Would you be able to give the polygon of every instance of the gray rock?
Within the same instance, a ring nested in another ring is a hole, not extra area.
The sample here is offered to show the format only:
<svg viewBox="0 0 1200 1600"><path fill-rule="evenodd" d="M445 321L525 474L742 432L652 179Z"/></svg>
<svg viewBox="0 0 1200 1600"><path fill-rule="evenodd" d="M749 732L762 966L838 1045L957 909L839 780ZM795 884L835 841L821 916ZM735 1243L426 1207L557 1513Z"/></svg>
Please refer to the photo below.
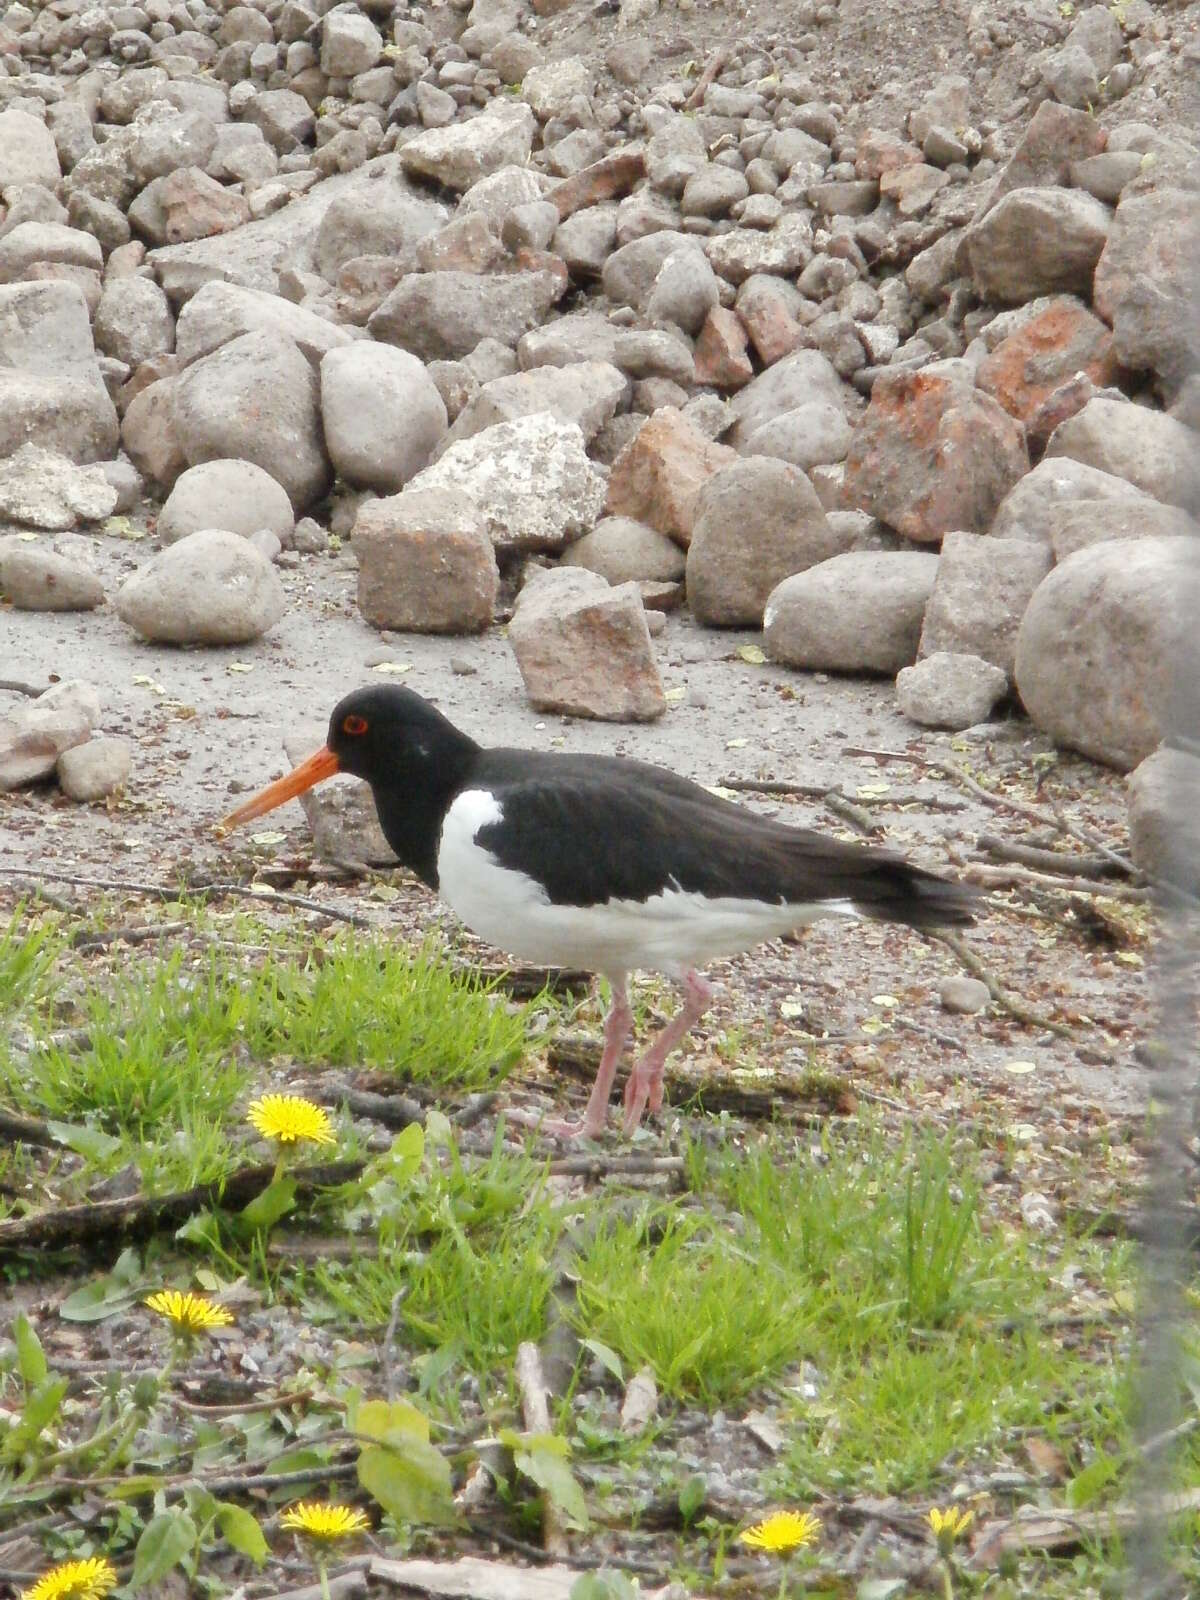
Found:
<svg viewBox="0 0 1200 1600"><path fill-rule="evenodd" d="M467 355L487 336L514 347L523 334L540 324L568 287L566 276L543 270L488 276L467 272L447 270L405 276L369 319L368 328L373 338L405 348L423 360L458 359Z"/></svg>
<svg viewBox="0 0 1200 1600"><path fill-rule="evenodd" d="M1049 53L1041 67L1042 79L1056 100L1062 104L1082 110L1091 109L1101 98L1100 80L1102 76L1088 53L1079 46L1068 42L1062 48Z"/></svg>
<svg viewBox="0 0 1200 1600"><path fill-rule="evenodd" d="M61 179L61 169L53 135L42 120L16 107L0 111L0 192L12 186L37 182L53 189Z"/></svg>
<svg viewBox="0 0 1200 1600"><path fill-rule="evenodd" d="M792 277L801 272L811 259L813 251L812 224L806 211L786 212L767 232L756 228L738 228L711 236L705 243L705 251L716 273L731 284L739 285L755 273L771 273Z"/></svg>
<svg viewBox="0 0 1200 1600"><path fill-rule="evenodd" d="M741 448L745 455L776 457L806 471L816 465L844 461L854 432L841 406L825 400L814 400L769 419L749 434Z"/></svg>
<svg viewBox="0 0 1200 1600"><path fill-rule="evenodd" d="M217 140L217 128L209 118L198 113L170 110L160 103L154 107L154 114L143 112L133 124L128 148L130 165L136 184L140 188L181 168L193 167L204 168L211 159Z"/></svg>
<svg viewBox="0 0 1200 1600"><path fill-rule="evenodd" d="M612 585L635 581L675 582L684 576L686 560L684 553L674 541L654 528L628 517L615 516L602 518L590 532L567 547L560 560L560 566L578 566L597 573Z"/></svg>
<svg viewBox="0 0 1200 1600"><path fill-rule="evenodd" d="M244 536L226 530L210 528L193 533L159 553L127 580L115 598L117 614L139 635L151 641L183 645L232 645L257 639L277 622L286 608L286 598L275 569Z"/></svg>
<svg viewBox="0 0 1200 1600"><path fill-rule="evenodd" d="M991 996L987 985L979 979L955 974L941 980L938 989L940 1003L946 1011L961 1014L975 1014L985 1009L989 1003Z"/></svg>
<svg viewBox="0 0 1200 1600"><path fill-rule="evenodd" d="M1129 775L1127 788L1130 853L1135 866L1150 878L1200 893L1200 759L1184 750L1164 745L1146 757Z"/></svg>
<svg viewBox="0 0 1200 1600"><path fill-rule="evenodd" d="M740 450L744 450L746 441L765 423L811 402L823 401L842 409L850 393L826 357L812 349L800 349L774 363L736 394L729 404L737 420L729 441Z"/></svg>
<svg viewBox="0 0 1200 1600"><path fill-rule="evenodd" d="M717 278L702 250L698 246L672 251L662 263L646 301L646 314L650 319L671 322L690 335L697 334L710 310L721 302Z"/></svg>
<svg viewBox="0 0 1200 1600"><path fill-rule="evenodd" d="M1015 305L1039 295L1073 291L1089 298L1095 269L1106 243L1113 215L1109 207L1079 190L1024 188L1011 191L966 232L964 247L976 289L983 298Z"/></svg>
<svg viewBox="0 0 1200 1600"><path fill-rule="evenodd" d="M524 371L543 366L564 366L583 361L596 361L614 364L618 337L621 330L601 314L591 311L577 311L558 317L524 335L518 343L516 352L519 365Z"/></svg>
<svg viewBox="0 0 1200 1600"><path fill-rule="evenodd" d="M216 459L193 466L179 475L158 517L155 531L164 547L213 525L248 538L259 530L270 530L284 546L290 542L295 520L285 488L261 467L248 460Z"/></svg>
<svg viewBox="0 0 1200 1600"><path fill-rule="evenodd" d="M499 582L495 553L484 518L470 496L451 488L415 490L366 502L359 511L352 536L358 563L358 606L364 618L376 627L425 633L470 634L486 628L492 620Z"/></svg>
<svg viewBox="0 0 1200 1600"><path fill-rule="evenodd" d="M903 714L923 726L963 729L984 721L1007 691L1008 679L1004 670L979 656L963 653L935 652L900 670L896 680L897 704Z"/></svg>
<svg viewBox="0 0 1200 1600"><path fill-rule="evenodd" d="M115 452L119 432L116 412L97 365L87 304L79 287L65 282L30 282L0 287L0 460L28 441L82 463L106 459Z"/></svg>
<svg viewBox="0 0 1200 1600"><path fill-rule="evenodd" d="M1065 456L1049 456L1020 478L999 505L989 530L991 536L1003 539L1029 539L1051 545L1059 509L1083 503L1122 501L1134 508L1151 504L1153 499L1125 479Z"/></svg>
<svg viewBox="0 0 1200 1600"><path fill-rule="evenodd" d="M473 500L483 516L497 550L558 550L593 527L605 500L605 478L587 458L582 431L575 424L564 424L544 412L491 426L471 438L455 443L433 464L411 481L410 489L460 489Z"/></svg>
<svg viewBox="0 0 1200 1600"><path fill-rule="evenodd" d="M365 255L384 255L404 259L423 238L441 228L449 219L445 206L415 196L405 184L383 176L368 187L358 185L333 199L319 222L313 253L317 270L332 283L346 261Z"/></svg>
<svg viewBox="0 0 1200 1600"><path fill-rule="evenodd" d="M883 552L855 551L834 557L784 580L769 596L764 613L764 644L769 657L783 664L807 669L894 674L916 658L924 612L936 575L938 556L922 551Z"/></svg>
<svg viewBox="0 0 1200 1600"><path fill-rule="evenodd" d="M312 138L315 126L315 116L307 101L292 90L281 88L257 92L247 103L244 112L245 117L257 125L273 148L285 155L297 150Z"/></svg>
<svg viewBox="0 0 1200 1600"><path fill-rule="evenodd" d="M1051 543L1056 561L1062 561L1079 550L1105 541L1154 537L1200 537L1200 525L1180 508L1142 497L1137 500L1112 500L1058 505L1050 521Z"/></svg>
<svg viewBox="0 0 1200 1600"><path fill-rule="evenodd" d="M548 413L561 423L578 425L588 443L628 398L630 384L619 369L607 361L580 361L567 366L543 366L487 381L462 410L448 436L448 443L474 436L489 426L538 413Z"/></svg>
<svg viewBox="0 0 1200 1600"><path fill-rule="evenodd" d="M130 460L123 456L98 465L106 481L116 494L116 500L113 509L114 514L122 515L133 509L142 494L144 485L141 475Z"/></svg>
<svg viewBox="0 0 1200 1600"><path fill-rule="evenodd" d="M512 208L506 214L500 227L502 241L508 250L515 251L519 249L544 250L549 248L559 226L558 208L549 200L535 200Z"/></svg>
<svg viewBox="0 0 1200 1600"><path fill-rule="evenodd" d="M694 119L680 115L672 117L648 139L645 153L647 178L652 187L675 198L682 194L688 180L708 166L708 153L702 132Z"/></svg>
<svg viewBox="0 0 1200 1600"><path fill-rule="evenodd" d="M15 609L37 611L73 611L93 609L102 603L104 596L103 585L94 573L71 558L39 542L30 542L18 537L0 537L0 592L5 593Z"/></svg>
<svg viewBox="0 0 1200 1600"><path fill-rule="evenodd" d="M63 455L28 443L17 448L12 455L0 462L0 520L51 531L68 531L82 522L99 522L113 513L117 497L99 466L78 467Z"/></svg>
<svg viewBox="0 0 1200 1600"><path fill-rule="evenodd" d="M179 441L175 418L175 402L176 378L168 377L149 384L128 403L121 425L121 442L139 473L168 489L188 465Z"/></svg>
<svg viewBox="0 0 1200 1600"><path fill-rule="evenodd" d="M383 43L373 22L355 9L339 7L325 14L321 26L320 67L330 77L350 78L373 67L381 55Z"/></svg>
<svg viewBox="0 0 1200 1600"><path fill-rule="evenodd" d="M826 560L833 552L833 541L824 511L808 479L798 469L767 457L747 457L717 471L700 489L686 567L688 602L698 621L713 626L761 626L767 598L789 576Z"/></svg>
<svg viewBox="0 0 1200 1600"><path fill-rule="evenodd" d="M530 701L537 709L610 721L646 721L656 719L667 708L640 593L633 582L610 588L600 576L581 568L556 568L536 574L522 589L507 633Z"/></svg>
<svg viewBox="0 0 1200 1600"><path fill-rule="evenodd" d="M595 85L595 73L581 56L571 56L532 67L521 81L521 95L530 105L539 119L545 121L553 117L568 116L577 97L590 101Z"/></svg>
<svg viewBox="0 0 1200 1600"><path fill-rule="evenodd" d="M632 306L636 310L644 310L661 268L671 254L679 250L695 250L695 241L685 234L664 229L630 241L611 253L604 263L601 279L602 290L611 302Z"/></svg>
<svg viewBox="0 0 1200 1600"><path fill-rule="evenodd" d="M456 215L481 215L497 231L505 218L513 209L542 201L547 180L532 167L521 165L506 165L478 179L462 196L456 209Z"/></svg>
<svg viewBox="0 0 1200 1600"><path fill-rule="evenodd" d="M275 151L267 142L260 128L251 123L227 123L217 127L214 145L205 167L207 174L218 181L227 183L240 182L252 189L274 177L278 170L279 159Z"/></svg>
<svg viewBox="0 0 1200 1600"><path fill-rule="evenodd" d="M358 344L350 332L318 315L279 296L225 282L215 281L205 284L186 304L178 317L175 348L182 364L188 365L244 334L262 332L284 336L316 364L329 350Z"/></svg>
<svg viewBox="0 0 1200 1600"><path fill-rule="evenodd" d="M1114 348L1121 362L1133 371L1153 371L1170 398L1190 374L1200 369L1200 321L1195 314L1195 265L1200 249L1200 219L1194 189L1163 187L1149 193L1131 193L1121 200L1094 276L1095 309L1113 326Z"/></svg>
<svg viewBox="0 0 1200 1600"><path fill-rule="evenodd" d="M1085 190L1099 200L1110 205L1117 205L1124 187L1141 174L1142 155L1132 150L1121 151L1109 150L1071 163L1070 174L1072 186ZM1105 251L1111 248L1114 233L1118 231L1119 219L1115 218Z"/></svg>
<svg viewBox="0 0 1200 1600"><path fill-rule="evenodd" d="M749 184L743 173L719 165L706 165L688 178L680 200L680 211L683 216L717 218L726 216L734 205L746 198L749 193Z"/></svg>
<svg viewBox="0 0 1200 1600"><path fill-rule="evenodd" d="M114 737L99 737L62 752L56 764L56 774L60 788L69 798L78 802L89 802L105 798L118 790L126 783L132 768L132 751L127 741Z"/></svg>
<svg viewBox="0 0 1200 1600"><path fill-rule="evenodd" d="M1179 506L1193 513L1200 512L1200 455L1195 434L1183 424L1159 412L1127 402L1097 397L1055 429L1046 447L1046 457L1068 457L1127 480L1160 501Z"/></svg>
<svg viewBox="0 0 1200 1600"><path fill-rule="evenodd" d="M216 459L246 459L263 467L284 486L297 513L303 511L327 490L330 474L321 424L318 377L294 342L277 333L255 332L239 336L193 364L177 379L174 396L174 420L179 444L189 465Z"/></svg>
<svg viewBox="0 0 1200 1600"><path fill-rule="evenodd" d="M348 348L331 350L321 362L320 379L325 441L336 472L348 484L391 494L403 487L426 463L447 429L447 410L436 387L419 358L391 346L362 341Z"/></svg>
<svg viewBox="0 0 1200 1600"><path fill-rule="evenodd" d="M91 234L54 222L25 221L18 224L0 238L0 284L18 282L29 275L30 268L36 263L45 262L84 267L99 271L104 263L99 243Z"/></svg>
<svg viewBox="0 0 1200 1600"><path fill-rule="evenodd" d="M404 145L399 152L403 170L431 179L452 189L465 190L480 179L504 166L521 165L529 159L536 123L532 109L522 102L497 100L475 118L443 128L429 129Z"/></svg>
<svg viewBox="0 0 1200 1600"><path fill-rule="evenodd" d="M1155 749L1167 732L1172 685L1178 663L1190 660L1189 643L1200 607L1195 577L1194 542L1189 537L1106 542L1080 551L1057 566L1037 589L1022 621L1017 643L1015 677L1021 698L1034 723L1061 745L1123 770L1134 767Z"/></svg>
<svg viewBox="0 0 1200 1600"><path fill-rule="evenodd" d="M665 378L684 386L692 383L695 367L693 353L687 341L679 335L665 330L628 329L617 335L614 352L614 362L624 372L635 378Z"/></svg>
<svg viewBox="0 0 1200 1600"><path fill-rule="evenodd" d="M97 347L104 353L134 369L153 356L172 352L175 341L175 325L167 297L159 286L151 280L137 276L110 279L105 285L94 317L94 331Z"/></svg>
<svg viewBox="0 0 1200 1600"><path fill-rule="evenodd" d="M1009 677L1013 674L1017 634L1023 616L1034 593L1052 566L1051 553L1043 544L1025 540L1008 540L962 531L946 534L934 584L925 615L919 650L921 658L948 652L982 657Z"/></svg>
<svg viewBox="0 0 1200 1600"><path fill-rule="evenodd" d="M63 752L87 741L100 720L101 708L97 691L82 679L62 681L0 720L0 792L6 792L49 776Z"/></svg>

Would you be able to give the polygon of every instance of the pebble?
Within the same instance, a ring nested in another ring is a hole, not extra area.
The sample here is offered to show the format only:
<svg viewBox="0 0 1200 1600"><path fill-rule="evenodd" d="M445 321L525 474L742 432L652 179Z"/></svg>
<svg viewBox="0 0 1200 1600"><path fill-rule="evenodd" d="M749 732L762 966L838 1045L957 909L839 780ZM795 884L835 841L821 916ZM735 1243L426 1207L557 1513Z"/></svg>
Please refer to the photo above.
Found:
<svg viewBox="0 0 1200 1600"><path fill-rule="evenodd" d="M939 999L943 1008L951 1013L974 1014L985 1009L991 998L987 985L979 979L960 975L945 977L939 984Z"/></svg>
<svg viewBox="0 0 1200 1600"><path fill-rule="evenodd" d="M68 750L58 757L56 772L60 788L70 798L79 802L89 802L105 798L121 788L128 780L132 767L132 751L126 740L113 737L97 737Z"/></svg>

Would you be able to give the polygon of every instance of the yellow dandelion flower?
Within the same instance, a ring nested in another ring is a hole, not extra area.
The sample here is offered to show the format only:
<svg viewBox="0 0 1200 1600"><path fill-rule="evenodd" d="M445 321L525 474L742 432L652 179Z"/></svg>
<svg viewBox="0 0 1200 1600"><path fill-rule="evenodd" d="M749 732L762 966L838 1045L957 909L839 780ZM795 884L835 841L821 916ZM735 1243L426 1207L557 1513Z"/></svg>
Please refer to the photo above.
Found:
<svg viewBox="0 0 1200 1600"><path fill-rule="evenodd" d="M321 1145L333 1145L336 1141L331 1121L326 1111L309 1100L296 1096L268 1094L254 1101L248 1109L247 1118L260 1134L283 1145L308 1141Z"/></svg>
<svg viewBox="0 0 1200 1600"><path fill-rule="evenodd" d="M318 1541L332 1542L367 1530L369 1526L366 1516L361 1510L340 1504L302 1501L288 1508L281 1517L281 1525L286 1529L298 1532Z"/></svg>
<svg viewBox="0 0 1200 1600"><path fill-rule="evenodd" d="M746 1545L775 1554L784 1554L796 1549L804 1548L815 1542L821 1531L821 1520L811 1513L786 1510L775 1513L739 1534L739 1540Z"/></svg>
<svg viewBox="0 0 1200 1600"><path fill-rule="evenodd" d="M202 1295L165 1288L152 1294L143 1303L150 1309L170 1321L174 1330L181 1335L193 1335L232 1325L235 1319L229 1310Z"/></svg>
<svg viewBox="0 0 1200 1600"><path fill-rule="evenodd" d="M972 1523L974 1516L974 1511L951 1506L945 1510L935 1507L928 1512L928 1521L937 1543L939 1551L943 1556L948 1555L955 1545L964 1535Z"/></svg>
<svg viewBox="0 0 1200 1600"><path fill-rule="evenodd" d="M64 1562L46 1572L30 1587L23 1592L20 1600L101 1600L117 1584L118 1576L112 1564L104 1557L93 1557Z"/></svg>

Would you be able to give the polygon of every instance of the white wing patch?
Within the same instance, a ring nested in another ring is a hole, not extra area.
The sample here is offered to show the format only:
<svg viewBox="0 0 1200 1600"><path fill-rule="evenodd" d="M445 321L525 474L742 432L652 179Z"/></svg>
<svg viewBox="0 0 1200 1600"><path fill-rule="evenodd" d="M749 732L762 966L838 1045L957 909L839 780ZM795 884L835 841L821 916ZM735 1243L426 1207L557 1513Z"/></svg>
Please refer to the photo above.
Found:
<svg viewBox="0 0 1200 1600"><path fill-rule="evenodd" d="M544 886L529 875L503 866L475 837L483 827L503 821L503 805L487 790L467 790L456 796L444 818L437 861L441 896L471 930L499 948L530 963L573 966L600 972L661 971L672 975L714 959L738 953L828 915L857 917L859 913L848 899L793 905L730 897L710 898L672 885L646 901L614 900L585 907L552 904Z"/></svg>

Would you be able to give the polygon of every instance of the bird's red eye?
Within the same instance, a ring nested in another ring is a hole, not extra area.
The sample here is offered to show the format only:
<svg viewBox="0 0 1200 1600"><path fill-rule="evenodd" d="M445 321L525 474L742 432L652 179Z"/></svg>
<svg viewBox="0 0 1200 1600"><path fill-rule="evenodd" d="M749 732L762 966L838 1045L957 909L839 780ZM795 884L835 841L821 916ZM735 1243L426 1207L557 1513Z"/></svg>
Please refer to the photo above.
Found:
<svg viewBox="0 0 1200 1600"><path fill-rule="evenodd" d="M360 736L366 733L368 728L368 720L358 714L350 714L344 718L342 728L344 733L350 736Z"/></svg>

